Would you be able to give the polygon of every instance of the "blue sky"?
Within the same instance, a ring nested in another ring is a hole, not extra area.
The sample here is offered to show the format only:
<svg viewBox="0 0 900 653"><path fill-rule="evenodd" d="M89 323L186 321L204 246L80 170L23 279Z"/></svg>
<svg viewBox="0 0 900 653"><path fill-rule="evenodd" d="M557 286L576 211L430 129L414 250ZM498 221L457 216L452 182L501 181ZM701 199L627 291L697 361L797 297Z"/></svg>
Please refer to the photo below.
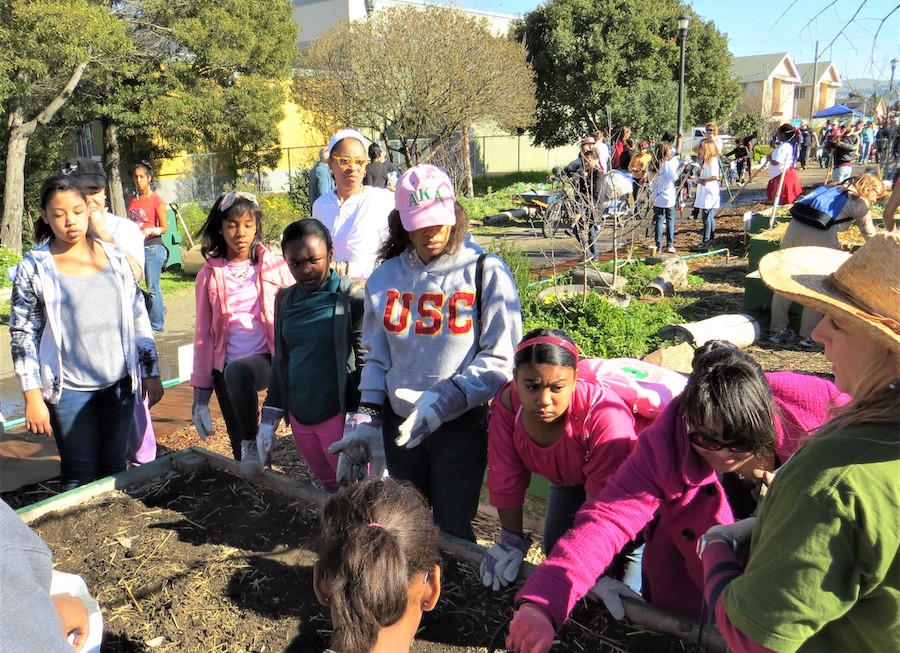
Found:
<svg viewBox="0 0 900 653"><path fill-rule="evenodd" d="M831 0L686 0L701 17L716 22L717 27L728 35L730 49L734 57L788 51L797 63L813 62L816 39L823 49L837 36L842 26L850 20L863 0L839 0L832 5ZM898 4L898 0L866 0L864 7L845 31L819 59L833 60L843 78L873 77L888 80L891 74L890 59L900 58L900 10L896 11L882 26L873 53L873 41L880 22ZM485 10L514 14L526 13L541 4L540 0L456 0L462 5ZM825 12L814 21L809 22L823 8ZM900 80L900 70L896 71L895 80Z"/></svg>

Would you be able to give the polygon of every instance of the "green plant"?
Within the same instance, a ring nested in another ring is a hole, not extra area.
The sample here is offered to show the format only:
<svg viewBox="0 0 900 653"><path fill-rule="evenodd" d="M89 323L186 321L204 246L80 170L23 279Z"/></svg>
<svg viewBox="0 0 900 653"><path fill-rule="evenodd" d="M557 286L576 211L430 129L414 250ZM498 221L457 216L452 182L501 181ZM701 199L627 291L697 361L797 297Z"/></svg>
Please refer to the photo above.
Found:
<svg viewBox="0 0 900 653"><path fill-rule="evenodd" d="M493 240L485 250L502 258L509 268L516 283L521 303L530 300L537 292L536 288L530 284L532 280L529 260L520 247L502 240Z"/></svg>
<svg viewBox="0 0 900 653"><path fill-rule="evenodd" d="M519 172L506 173L491 175L485 175L473 177L473 188L476 196L482 196L490 193L497 189L502 189L508 187L515 186L520 183L527 186L548 182L549 171L521 171Z"/></svg>
<svg viewBox="0 0 900 653"><path fill-rule="evenodd" d="M193 202L179 206L179 211L187 227L192 238L196 240L199 232L206 220L211 207L202 206Z"/></svg>
<svg viewBox="0 0 900 653"><path fill-rule="evenodd" d="M5 287L13 285L7 274L8 268L18 264L21 258L16 252L4 246L0 245L0 287Z"/></svg>
<svg viewBox="0 0 900 653"><path fill-rule="evenodd" d="M736 139L745 137L755 133L759 135L763 133L763 125L764 121L762 115L758 113L741 113L735 115L728 120L728 132Z"/></svg>
<svg viewBox="0 0 900 653"><path fill-rule="evenodd" d="M537 327L562 329L570 334L584 356L609 358L620 357L639 358L658 347L661 341L657 333L662 326L678 322L682 319L668 302L645 302L635 301L625 308L612 305L606 298L591 292L583 296L579 295L568 296L561 300L553 298L543 301L533 300L523 307L523 328L526 332Z"/></svg>
<svg viewBox="0 0 900 653"><path fill-rule="evenodd" d="M311 215L311 208L309 200L309 178L311 170L304 169L290 175L288 196L300 217L306 217Z"/></svg>

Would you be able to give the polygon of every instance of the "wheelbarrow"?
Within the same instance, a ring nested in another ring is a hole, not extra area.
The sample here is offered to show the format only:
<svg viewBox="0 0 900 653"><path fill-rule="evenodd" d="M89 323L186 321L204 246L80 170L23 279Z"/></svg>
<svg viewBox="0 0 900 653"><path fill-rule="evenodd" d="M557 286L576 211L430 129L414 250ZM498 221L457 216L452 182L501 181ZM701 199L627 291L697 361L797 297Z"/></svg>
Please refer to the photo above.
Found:
<svg viewBox="0 0 900 653"><path fill-rule="evenodd" d="M558 229L562 220L562 201L566 196L565 191L560 189L544 190L536 190L532 190L520 194L520 204L525 207L535 208L541 220L541 228L543 236L547 238L553 237Z"/></svg>

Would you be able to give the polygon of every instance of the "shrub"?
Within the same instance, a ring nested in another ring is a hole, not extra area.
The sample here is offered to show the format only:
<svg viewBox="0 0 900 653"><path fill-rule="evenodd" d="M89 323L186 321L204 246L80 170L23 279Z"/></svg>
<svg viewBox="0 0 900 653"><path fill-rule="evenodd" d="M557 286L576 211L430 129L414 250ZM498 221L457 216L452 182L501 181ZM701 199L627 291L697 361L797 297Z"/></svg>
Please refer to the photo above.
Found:
<svg viewBox="0 0 900 653"><path fill-rule="evenodd" d="M311 216L311 206L309 200L309 177L311 170L305 169L292 174L289 178L289 187L288 196L292 203L299 217L307 217Z"/></svg>
<svg viewBox="0 0 900 653"><path fill-rule="evenodd" d="M4 246L0 245L0 287L7 287L13 285L7 273L8 269L9 268L16 265L21 261L21 257L14 251Z"/></svg>
<svg viewBox="0 0 900 653"><path fill-rule="evenodd" d="M553 298L543 301L537 299L538 290L544 287L532 286L528 259L521 249L504 241L494 241L487 249L503 258L510 268L518 286L522 311L524 333L537 327L563 329L570 334L585 357L622 357L639 358L658 347L662 341L656 334L662 326L682 322L681 318L670 302L645 302L635 301L627 308L613 306L605 298L593 293L568 297L560 302ZM627 291L637 295L651 278L659 273L663 266L647 266L640 263L620 265L620 271L630 277Z"/></svg>
<svg viewBox="0 0 900 653"><path fill-rule="evenodd" d="M592 292L582 296L569 296L560 301L552 298L543 302L532 300L529 306L523 308L523 328L525 332L538 327L562 329L570 334L584 357L622 357L639 358L658 347L661 341L656 332L664 325L681 322L679 315L668 302L645 302L635 301L625 308L612 305L603 297Z"/></svg>
<svg viewBox="0 0 900 653"><path fill-rule="evenodd" d="M540 183L548 182L549 171L524 171L522 172L506 173L494 175L473 176L473 188L476 196L480 196L488 194L489 190L495 190L521 183L525 185L534 185Z"/></svg>

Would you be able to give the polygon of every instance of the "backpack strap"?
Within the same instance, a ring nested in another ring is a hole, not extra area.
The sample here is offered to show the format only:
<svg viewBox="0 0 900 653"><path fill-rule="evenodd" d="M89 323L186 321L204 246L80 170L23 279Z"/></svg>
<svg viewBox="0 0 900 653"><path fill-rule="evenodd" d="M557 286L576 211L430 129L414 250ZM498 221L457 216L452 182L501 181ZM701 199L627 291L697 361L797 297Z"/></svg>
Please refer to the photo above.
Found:
<svg viewBox="0 0 900 653"><path fill-rule="evenodd" d="M488 253L483 253L479 255L476 263L475 278L475 291L476 295L475 300L476 318L475 322L476 348L477 352L479 349L480 336L483 330L482 325L482 297L484 282L484 263Z"/></svg>

